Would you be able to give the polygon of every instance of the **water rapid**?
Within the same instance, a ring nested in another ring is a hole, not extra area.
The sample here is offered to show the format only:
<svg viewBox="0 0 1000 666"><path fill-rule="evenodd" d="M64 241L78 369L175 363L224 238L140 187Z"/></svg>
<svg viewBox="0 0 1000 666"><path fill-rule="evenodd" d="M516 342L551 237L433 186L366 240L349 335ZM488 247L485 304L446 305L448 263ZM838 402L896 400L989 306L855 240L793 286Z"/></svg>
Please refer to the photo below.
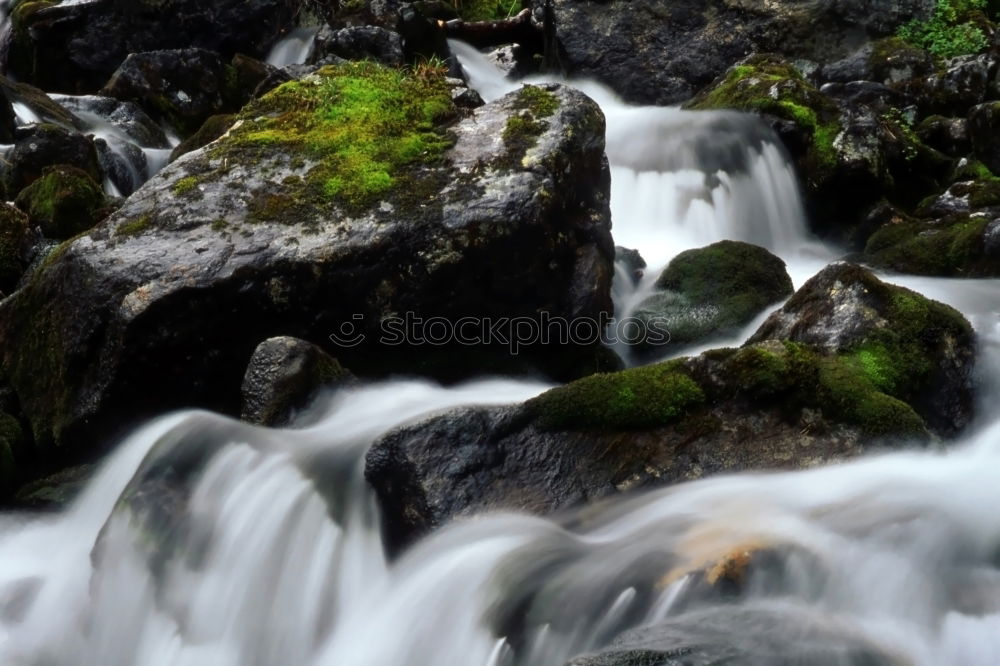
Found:
<svg viewBox="0 0 1000 666"><path fill-rule="evenodd" d="M616 503L548 518L501 514L458 522L429 537L390 565L382 554L373 496L361 477L362 454L376 437L393 427L458 405L507 403L527 399L547 387L526 381L489 380L448 388L412 380L348 388L318 401L294 430L264 430L204 412L179 413L150 423L122 443L76 502L59 515L0 515L0 663L16 666L390 666L559 666L572 657L604 646L623 630L659 622L661 630L767 656L761 664L835 664L994 666L1000 662L1000 491L992 476L1000 463L1000 421L990 414L948 451L896 452L809 471L719 477L653 492ZM758 123L744 116L629 107L593 83L575 82L602 105L607 116L615 242L640 251L650 266L638 288L618 291L618 307L626 309L675 253L725 238L751 240L780 254L798 285L838 253L809 238L793 174L776 142ZM996 282L890 278L965 311L980 332L984 400L995 401L1000 380L1000 290ZM466 47L455 45L475 86L489 99L516 87ZM707 582L713 575L736 586L728 596ZM742 580L740 561L756 564Z"/></svg>

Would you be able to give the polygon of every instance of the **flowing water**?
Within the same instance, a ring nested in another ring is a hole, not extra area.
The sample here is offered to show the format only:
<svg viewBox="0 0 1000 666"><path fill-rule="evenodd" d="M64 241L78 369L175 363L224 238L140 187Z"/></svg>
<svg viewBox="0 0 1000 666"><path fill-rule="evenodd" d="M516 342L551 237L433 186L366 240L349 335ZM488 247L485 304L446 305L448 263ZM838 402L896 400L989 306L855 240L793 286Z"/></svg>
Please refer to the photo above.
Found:
<svg viewBox="0 0 1000 666"><path fill-rule="evenodd" d="M559 666L575 655L598 649L626 628L658 623L664 631L770 657L752 664L868 664L996 666L1000 661L1000 488L993 478L1000 462L1000 422L988 414L966 438L945 451L897 452L805 472L727 476L682 485L550 519L501 513L447 526L389 565L382 554L374 500L361 475L363 453L387 429L458 405L516 403L546 389L545 384L496 378L445 389L425 382L403 380L346 389L318 400L294 430L262 430L205 412L183 412L152 422L120 444L78 500L59 515L0 515L0 663L16 666ZM784 258L797 285L838 254L808 237L794 177L773 137L757 123L743 116L628 107L594 84L576 83L601 104L607 114L615 241L641 251L650 268L638 287L618 288L618 308L626 310L676 252L726 238L751 240ZM996 282L901 278L896 281L960 308L970 316L981 336L980 368L984 406L995 402L1000 371L1000 291ZM724 601L697 571L733 552L756 560L737 597ZM475 86L489 99L515 87L468 49L456 45Z"/></svg>

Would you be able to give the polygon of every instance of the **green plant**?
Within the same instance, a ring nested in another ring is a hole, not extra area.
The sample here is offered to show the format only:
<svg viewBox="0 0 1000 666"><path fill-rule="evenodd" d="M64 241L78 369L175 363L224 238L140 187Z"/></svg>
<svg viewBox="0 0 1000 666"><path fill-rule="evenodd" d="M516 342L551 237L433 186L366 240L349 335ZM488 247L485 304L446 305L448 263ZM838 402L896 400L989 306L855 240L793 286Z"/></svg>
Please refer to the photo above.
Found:
<svg viewBox="0 0 1000 666"><path fill-rule="evenodd" d="M900 27L897 35L906 41L923 48L940 58L949 58L961 55L976 53L985 49L988 44L988 40L982 29L971 20L975 12L981 12L987 8L987 0L938 0L932 16L927 20L914 19Z"/></svg>

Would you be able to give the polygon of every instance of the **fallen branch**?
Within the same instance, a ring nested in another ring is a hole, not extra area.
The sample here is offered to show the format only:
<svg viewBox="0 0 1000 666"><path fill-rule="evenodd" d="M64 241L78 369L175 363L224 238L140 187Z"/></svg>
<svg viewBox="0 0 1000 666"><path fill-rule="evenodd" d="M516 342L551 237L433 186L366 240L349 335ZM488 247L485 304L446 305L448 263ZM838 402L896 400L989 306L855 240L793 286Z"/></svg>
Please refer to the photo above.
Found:
<svg viewBox="0 0 1000 666"><path fill-rule="evenodd" d="M476 22L466 22L460 19L438 22L448 38L461 40L477 48L492 47L515 43L528 48L541 47L543 35L541 30L532 23L530 9L525 9L515 16L504 20Z"/></svg>

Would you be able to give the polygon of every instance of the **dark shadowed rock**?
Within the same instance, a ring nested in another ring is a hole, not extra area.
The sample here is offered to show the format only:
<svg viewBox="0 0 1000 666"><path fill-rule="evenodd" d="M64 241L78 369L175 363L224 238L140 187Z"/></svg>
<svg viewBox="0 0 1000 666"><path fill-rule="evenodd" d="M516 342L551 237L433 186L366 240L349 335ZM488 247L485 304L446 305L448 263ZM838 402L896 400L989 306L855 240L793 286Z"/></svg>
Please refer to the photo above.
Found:
<svg viewBox="0 0 1000 666"><path fill-rule="evenodd" d="M0 208L0 298L9 294L14 290L29 263L29 250L32 243L32 234L29 229L29 220L20 210L8 203L1 203Z"/></svg>
<svg viewBox="0 0 1000 666"><path fill-rule="evenodd" d="M456 378L490 369L544 369L565 377L593 371L599 344L524 348L514 357L505 342L440 347L411 337L407 344L381 344L385 321L410 314L423 319L531 317L544 310L556 317L597 319L610 309L612 245L609 232L608 171L603 151L604 122L599 107L581 94L565 87L525 88L457 120L445 84L362 63L279 88L246 110L225 139L178 159L129 198L123 207L90 233L58 248L20 294L0 304L0 338L6 371L41 445L74 441L70 433L98 431L118 421L187 404L236 412L246 362L259 341L282 334L320 341L356 373L414 372ZM334 147L305 150L297 119L311 129L316 105L343 99L323 92L347 83L390 96L387 106L338 106L337 129L347 124L352 142L386 110L434 114L417 135L429 151L414 154L406 123L379 130L378 140L389 150L407 148L391 172L362 162L345 169ZM442 137L447 125L455 145L427 143L435 123ZM361 168L370 168L371 180L355 180ZM280 130L267 124L280 114ZM355 347L354 334L366 337Z"/></svg>
<svg viewBox="0 0 1000 666"><path fill-rule="evenodd" d="M174 161L182 155L205 146L225 134L236 120L235 114L218 114L208 118L196 132L176 146L170 154L170 162Z"/></svg>
<svg viewBox="0 0 1000 666"><path fill-rule="evenodd" d="M217 53L200 49L177 49L130 54L102 89L101 94L122 100L134 102L186 133L193 132L205 119L226 109L228 93L227 73L222 61Z"/></svg>
<svg viewBox="0 0 1000 666"><path fill-rule="evenodd" d="M968 118L968 131L974 153L976 157L995 173L1000 173L1000 102L988 102L974 107L970 110Z"/></svg>
<svg viewBox="0 0 1000 666"><path fill-rule="evenodd" d="M13 149L7 157L8 166L4 176L4 183L11 196L15 196L18 192L41 176L45 168L56 165L72 165L83 170L95 181L100 181L102 177L95 146L92 139L52 124L41 124L31 128L24 135L19 137Z"/></svg>
<svg viewBox="0 0 1000 666"><path fill-rule="evenodd" d="M88 230L98 222L107 203L103 189L83 170L67 165L57 165L43 170L41 176L21 191L15 201L16 205L28 215L33 226L38 226L46 238L57 240L65 240Z"/></svg>
<svg viewBox="0 0 1000 666"><path fill-rule="evenodd" d="M243 402L240 418L255 424L274 427L287 424L294 411L305 406L320 388L349 380L353 376L323 350L309 342L291 337L276 337L264 341L255 349L248 365L241 390Z"/></svg>
<svg viewBox="0 0 1000 666"><path fill-rule="evenodd" d="M740 0L682 1L642 0L614 0L610 2L558 0L552 3L552 22L556 41L554 57L570 73L599 79L631 102L665 104L682 102L751 52L775 52L790 58L829 62L848 56L873 38L890 34L909 18L929 16L934 6L933 0L870 3L853 0L831 3L807 3L785 0L765 4Z"/></svg>
<svg viewBox="0 0 1000 666"><path fill-rule="evenodd" d="M316 37L312 61L319 61L330 56L351 60L370 59L391 66L401 66L404 62L403 40L398 33L375 26L356 26L333 30L327 26L320 30Z"/></svg>
<svg viewBox="0 0 1000 666"><path fill-rule="evenodd" d="M293 24L296 4L280 0L116 0L80 3L59 3L43 1L19 3L11 17L11 41L4 69L16 78L52 91L71 93L94 92L103 85L129 54L181 48L198 48L218 52L226 61L238 52L258 58L265 57L271 45Z"/></svg>
<svg viewBox="0 0 1000 666"><path fill-rule="evenodd" d="M656 624L627 631L599 653L573 658L566 666L725 666L731 664L750 666L837 666L848 664L859 666L900 666L898 659L858 636L848 628L840 628L830 619L811 617L802 613L763 604L759 606L720 606L683 614Z"/></svg>

